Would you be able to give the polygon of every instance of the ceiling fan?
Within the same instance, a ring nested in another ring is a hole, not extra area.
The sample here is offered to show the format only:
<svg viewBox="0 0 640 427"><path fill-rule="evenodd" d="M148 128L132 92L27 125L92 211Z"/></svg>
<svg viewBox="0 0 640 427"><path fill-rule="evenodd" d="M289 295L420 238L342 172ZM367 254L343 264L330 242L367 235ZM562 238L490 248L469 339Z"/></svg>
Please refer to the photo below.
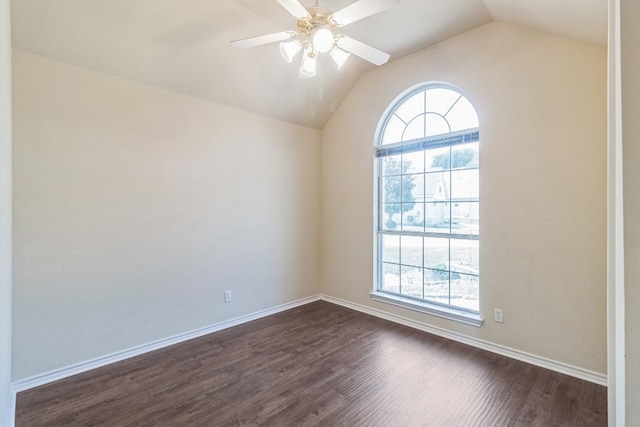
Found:
<svg viewBox="0 0 640 427"><path fill-rule="evenodd" d="M297 19L297 31L287 31L233 41L231 43L234 47L241 48L253 47L271 43L280 42L280 51L287 62L291 62L298 52L303 51L303 57L299 72L299 78L310 78L316 75L316 62L319 53L329 52L339 70L352 53L353 54L378 66L387 62L391 55L345 35L336 33L338 29L356 21L381 12L398 4L400 0L359 0L334 13L326 8L319 6L317 0L314 6L305 7L297 0L278 0L276 1Z"/></svg>

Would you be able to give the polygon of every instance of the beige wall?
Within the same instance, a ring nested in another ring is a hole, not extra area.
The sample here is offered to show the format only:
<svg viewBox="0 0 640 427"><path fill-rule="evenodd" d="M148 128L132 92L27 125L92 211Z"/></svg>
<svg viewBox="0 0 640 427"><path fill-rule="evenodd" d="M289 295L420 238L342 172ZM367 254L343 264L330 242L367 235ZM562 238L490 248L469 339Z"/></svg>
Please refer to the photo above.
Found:
<svg viewBox="0 0 640 427"><path fill-rule="evenodd" d="M323 131L321 149L319 132L16 51L14 65L14 381L44 372L314 294L318 291L461 333L601 373L606 373L605 261L606 53L604 49L495 22L370 72L362 78ZM479 329L373 302L368 295L373 286L373 181L372 140L380 115L397 95L414 84L433 80L446 81L461 88L478 109L481 123L481 225L481 310L486 324ZM505 309L505 324L497 325L490 319L493 307ZM234 302L223 304L222 291L233 289ZM317 225L322 218L322 247Z"/></svg>
<svg viewBox="0 0 640 427"><path fill-rule="evenodd" d="M320 132L27 54L14 51L14 322L13 375L17 380L316 294L319 274L319 180ZM232 289L233 301L225 305L222 291Z"/></svg>
<svg viewBox="0 0 640 427"><path fill-rule="evenodd" d="M606 88L606 49L494 22L370 72L361 79L323 130L322 157L322 280L324 293L356 303L408 317L428 324L603 374L606 370ZM369 294L373 287L373 170L372 147L375 129L386 107L396 96L416 83L442 80L460 87L479 112L481 139L481 312L486 322L480 329L371 301ZM493 307L504 308L505 324L497 324L492 321Z"/></svg>
<svg viewBox="0 0 640 427"><path fill-rule="evenodd" d="M640 3L636 0L620 0L621 29L621 38L622 116L624 215L625 294L626 374L626 426L640 426L640 254L640 82L638 78L640 74L640 29L638 25L640 21Z"/></svg>
<svg viewBox="0 0 640 427"><path fill-rule="evenodd" d="M9 4L9 0L1 0L0 5L0 426L8 419L11 390L11 294L12 287L11 280L11 247L12 243L11 230L12 201L11 192L12 183L11 136L11 39Z"/></svg>

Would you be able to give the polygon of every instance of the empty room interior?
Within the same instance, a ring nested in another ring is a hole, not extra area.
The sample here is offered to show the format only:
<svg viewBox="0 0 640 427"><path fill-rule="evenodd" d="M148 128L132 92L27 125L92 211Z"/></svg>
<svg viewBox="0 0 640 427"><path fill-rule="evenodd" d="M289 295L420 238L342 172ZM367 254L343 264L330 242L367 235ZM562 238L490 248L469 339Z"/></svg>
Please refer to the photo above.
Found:
<svg viewBox="0 0 640 427"><path fill-rule="evenodd" d="M640 3L634 0L220 0L158 1L2 0L0 41L0 425L383 425L387 426L640 425L640 144Z"/></svg>

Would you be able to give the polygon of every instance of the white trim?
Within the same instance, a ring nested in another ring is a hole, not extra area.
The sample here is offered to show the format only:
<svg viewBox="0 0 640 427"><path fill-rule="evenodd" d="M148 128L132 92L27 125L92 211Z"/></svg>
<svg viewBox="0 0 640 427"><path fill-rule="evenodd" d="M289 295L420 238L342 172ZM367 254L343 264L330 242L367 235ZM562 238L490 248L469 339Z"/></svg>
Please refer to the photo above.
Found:
<svg viewBox="0 0 640 427"><path fill-rule="evenodd" d="M12 387L9 394L8 399L6 416L5 423L1 425L8 427L15 427L15 419L16 397L16 390Z"/></svg>
<svg viewBox="0 0 640 427"><path fill-rule="evenodd" d="M608 69L608 88L607 195L607 317L608 380L608 426L624 426L626 421L625 312L624 249L623 162L622 119L622 88L620 0L609 0Z"/></svg>
<svg viewBox="0 0 640 427"><path fill-rule="evenodd" d="M433 326L397 315L389 313L327 295L320 295L320 299L329 302L400 324L475 347L557 372L594 383L605 386L607 385L607 376L603 374L560 362L511 348Z"/></svg>
<svg viewBox="0 0 640 427"><path fill-rule="evenodd" d="M479 314L471 313L449 307L440 306L426 302L422 302L377 291L374 291L369 294L373 300L428 314L434 316L443 318L477 327L481 327L483 323L483 317Z"/></svg>
<svg viewBox="0 0 640 427"><path fill-rule="evenodd" d="M23 391L107 365L189 340L274 314L319 300L320 296L316 295L295 301L225 321L212 325L176 335L131 348L82 362L16 381L13 384L14 394Z"/></svg>

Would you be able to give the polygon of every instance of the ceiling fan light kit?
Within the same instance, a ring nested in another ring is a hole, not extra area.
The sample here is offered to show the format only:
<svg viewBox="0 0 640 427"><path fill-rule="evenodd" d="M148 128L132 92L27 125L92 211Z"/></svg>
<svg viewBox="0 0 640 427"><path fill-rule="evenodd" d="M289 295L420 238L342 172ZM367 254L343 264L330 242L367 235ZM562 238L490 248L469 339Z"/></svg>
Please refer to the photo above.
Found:
<svg viewBox="0 0 640 427"><path fill-rule="evenodd" d="M293 59L302 48L302 44L299 40L295 39L293 40L284 42L280 42L280 51L284 59L289 63L291 63Z"/></svg>
<svg viewBox="0 0 640 427"><path fill-rule="evenodd" d="M299 69L299 77L305 79L315 77L318 54L328 52L339 69L343 66L352 53L376 65L381 65L387 62L389 58L388 54L368 45L341 34L336 34L335 30L348 24L380 12L398 4L399 0L359 0L335 13L317 5L306 8L296 0L277 0L297 21L297 32L289 31L239 40L231 42L233 46L241 48L250 47L276 42L280 42L280 51L284 59L290 63L302 49L303 56L301 65Z"/></svg>
<svg viewBox="0 0 640 427"><path fill-rule="evenodd" d="M313 39L313 46L318 52L325 53L329 51L333 47L334 43L334 38L333 33L329 30L325 28L320 28L314 32Z"/></svg>
<svg viewBox="0 0 640 427"><path fill-rule="evenodd" d="M299 77L303 79L314 77L316 73L317 54L314 50L312 45L307 45L304 51L303 59L299 71Z"/></svg>

